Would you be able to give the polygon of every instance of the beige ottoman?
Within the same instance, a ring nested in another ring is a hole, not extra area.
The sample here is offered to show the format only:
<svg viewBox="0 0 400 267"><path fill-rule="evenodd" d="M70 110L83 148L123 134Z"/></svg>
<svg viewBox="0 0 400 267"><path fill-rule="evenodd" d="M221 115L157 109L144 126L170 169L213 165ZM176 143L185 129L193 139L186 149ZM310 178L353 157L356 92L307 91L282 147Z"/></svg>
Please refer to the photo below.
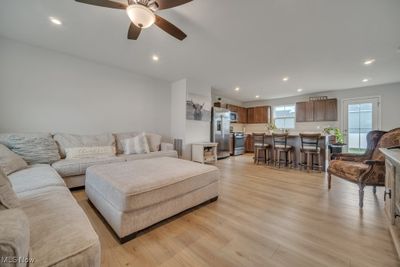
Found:
<svg viewBox="0 0 400 267"><path fill-rule="evenodd" d="M134 238L137 232L181 212L205 202L216 200L218 196L218 188L219 172L216 167L173 158L166 157L162 158L148 159L94 166L87 168L85 190L89 199L112 227L122 243Z"/></svg>

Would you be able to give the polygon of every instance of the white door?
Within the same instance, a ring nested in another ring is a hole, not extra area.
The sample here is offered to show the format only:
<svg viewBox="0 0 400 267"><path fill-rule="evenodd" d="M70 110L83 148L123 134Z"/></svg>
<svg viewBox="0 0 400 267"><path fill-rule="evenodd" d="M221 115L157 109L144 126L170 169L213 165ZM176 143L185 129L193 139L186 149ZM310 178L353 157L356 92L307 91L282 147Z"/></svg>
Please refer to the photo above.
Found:
<svg viewBox="0 0 400 267"><path fill-rule="evenodd" d="M380 97L369 97L365 98L347 99L343 101L343 123L342 127L345 137L345 141L348 146L348 152L355 153L364 153L367 147L366 137L367 133L371 131L380 129Z"/></svg>

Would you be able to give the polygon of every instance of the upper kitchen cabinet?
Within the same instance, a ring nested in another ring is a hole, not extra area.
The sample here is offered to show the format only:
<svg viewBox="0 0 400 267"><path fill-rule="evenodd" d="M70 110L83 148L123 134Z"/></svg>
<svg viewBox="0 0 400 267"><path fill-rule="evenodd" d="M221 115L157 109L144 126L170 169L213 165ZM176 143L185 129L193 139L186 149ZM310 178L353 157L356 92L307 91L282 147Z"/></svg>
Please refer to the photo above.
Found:
<svg viewBox="0 0 400 267"><path fill-rule="evenodd" d="M237 122L240 123L247 123L247 109L243 107L238 106L229 104L226 105L226 106L229 111L234 112L238 114L238 118Z"/></svg>
<svg viewBox="0 0 400 267"><path fill-rule="evenodd" d="M260 123L269 123L270 121L271 115L270 117L271 112L271 108L268 106L258 106L260 107L255 107L247 108L247 123L255 124Z"/></svg>
<svg viewBox="0 0 400 267"><path fill-rule="evenodd" d="M326 100L320 100L304 102L300 102L296 103L296 122L308 122L331 121L337 121L337 99L328 99Z"/></svg>
<svg viewBox="0 0 400 267"><path fill-rule="evenodd" d="M313 122L314 120L314 103L311 101L307 102L300 102L296 103L296 122Z"/></svg>
<svg viewBox="0 0 400 267"><path fill-rule="evenodd" d="M338 103L337 99L330 99L326 100L325 118L325 121L337 121L338 119Z"/></svg>

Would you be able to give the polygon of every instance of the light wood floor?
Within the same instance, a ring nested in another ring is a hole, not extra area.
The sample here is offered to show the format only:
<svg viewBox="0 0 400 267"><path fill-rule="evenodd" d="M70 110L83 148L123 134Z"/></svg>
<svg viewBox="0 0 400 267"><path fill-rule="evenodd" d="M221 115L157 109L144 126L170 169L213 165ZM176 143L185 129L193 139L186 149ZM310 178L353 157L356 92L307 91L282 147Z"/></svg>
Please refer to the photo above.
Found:
<svg viewBox="0 0 400 267"><path fill-rule="evenodd" d="M383 212L383 189L379 188L375 197L371 188L367 188L364 210L359 210L358 203L357 187L343 180L333 179L332 190L328 193L325 175L317 173L308 174L304 172L253 165L250 156L246 155L221 161L217 164L221 171L220 197L218 201L202 207L145 232L130 242L120 245L111 233L109 228L89 203L83 190L73 193L89 217L100 238L102 249L102 266L250 266L382 266L400 266L395 250L390 238Z"/></svg>

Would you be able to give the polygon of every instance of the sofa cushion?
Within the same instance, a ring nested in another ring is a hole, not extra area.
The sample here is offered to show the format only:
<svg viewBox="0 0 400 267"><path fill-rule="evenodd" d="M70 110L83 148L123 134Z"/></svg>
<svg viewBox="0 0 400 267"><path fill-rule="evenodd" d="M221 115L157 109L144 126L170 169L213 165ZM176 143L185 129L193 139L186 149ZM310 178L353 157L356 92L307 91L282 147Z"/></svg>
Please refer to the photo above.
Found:
<svg viewBox="0 0 400 267"><path fill-rule="evenodd" d="M74 159L93 158L107 158L105 157L115 156L116 152L115 146L95 146L91 147L83 147L65 148L66 154L66 159Z"/></svg>
<svg viewBox="0 0 400 267"><path fill-rule="evenodd" d="M101 158L95 159L97 158L77 159L64 159L59 161L52 164L52 167L63 177L67 177L72 176L81 175L85 174L87 168L94 165L102 164L106 164L116 162L120 162L124 161L124 158L113 156L114 157Z"/></svg>
<svg viewBox="0 0 400 267"><path fill-rule="evenodd" d="M213 183L218 182L219 176L219 171L215 166L199 164L189 161L166 157L165 158L138 160L129 162L95 166L88 168L86 175L86 188L94 189L117 210L125 212L139 209L180 196Z"/></svg>
<svg viewBox="0 0 400 267"><path fill-rule="evenodd" d="M152 152L160 151L161 147L161 144L162 136L157 134L151 133L146 133L146 136L151 153Z"/></svg>
<svg viewBox="0 0 400 267"><path fill-rule="evenodd" d="M30 244L30 232L29 221L22 209L11 209L0 211L0 257L20 258L24 258L28 257ZM0 262L0 266L14 266L18 267L27 266L25 262L21 261L14 264L5 264L4 262Z"/></svg>
<svg viewBox="0 0 400 267"><path fill-rule="evenodd" d="M16 208L19 207L19 201L16 195L8 178L1 169L0 172L0 210Z"/></svg>
<svg viewBox="0 0 400 267"><path fill-rule="evenodd" d="M19 156L10 150L5 146L1 144L0 145L0 169L7 175L8 175L14 172L28 167L27 163Z"/></svg>
<svg viewBox="0 0 400 267"><path fill-rule="evenodd" d="M331 160L329 164L329 170L332 174L340 177L349 179L355 182L357 182L361 175L367 171L369 167L370 166L361 162L348 161L338 160Z"/></svg>
<svg viewBox="0 0 400 267"><path fill-rule="evenodd" d="M150 153L150 150L147 139L144 133L143 133L131 138L123 139L121 142L123 146L124 154L128 155L133 154L145 154Z"/></svg>
<svg viewBox="0 0 400 267"><path fill-rule="evenodd" d="M26 134L0 134L0 143L5 145L14 152L22 157L27 163L31 164L35 164L40 163L49 164L56 161L60 159L57 145L50 133L31 133L33 134L28 133Z"/></svg>
<svg viewBox="0 0 400 267"><path fill-rule="evenodd" d="M170 157L177 158L178 156L176 151L172 150L173 151L163 151L151 152L147 154L138 154L126 155L122 154L117 156L119 158L121 158L127 161L137 160L144 159L154 158L165 157Z"/></svg>
<svg viewBox="0 0 400 267"><path fill-rule="evenodd" d="M14 173L9 176L10 181L15 191L18 195L23 192L29 191L33 191L38 189L53 186L60 186L65 187L65 183L58 173L49 165L41 164L33 165L28 168Z"/></svg>
<svg viewBox="0 0 400 267"><path fill-rule="evenodd" d="M140 132L126 132L122 133L116 133L114 134L116 142L117 154L123 154L124 152L122 141L122 140L134 137L140 134Z"/></svg>
<svg viewBox="0 0 400 267"><path fill-rule="evenodd" d="M59 146L61 157L64 158L66 157L66 153L65 148L83 147L109 146L115 146L115 137L111 134L87 135L78 135L72 134L58 133L53 136Z"/></svg>
<svg viewBox="0 0 400 267"><path fill-rule="evenodd" d="M74 198L66 187L54 187L53 190L39 193L25 197L21 197L21 207L29 219L30 223L31 257L35 259L35 266L50 266L54 265L61 266L100 266L100 247L98 238L85 214Z"/></svg>

